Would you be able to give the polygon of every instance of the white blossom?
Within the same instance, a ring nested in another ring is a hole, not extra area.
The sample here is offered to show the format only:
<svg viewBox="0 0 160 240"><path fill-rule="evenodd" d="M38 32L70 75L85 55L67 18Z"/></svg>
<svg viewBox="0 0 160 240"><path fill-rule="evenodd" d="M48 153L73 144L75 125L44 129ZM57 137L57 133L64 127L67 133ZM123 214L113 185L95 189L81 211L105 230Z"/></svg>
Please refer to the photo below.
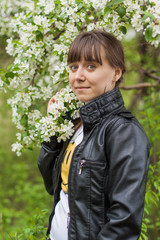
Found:
<svg viewBox="0 0 160 240"><path fill-rule="evenodd" d="M110 0L109 1L103 0L92 0L91 2L94 8L97 9L101 9L103 11L107 2L110 2Z"/></svg>
<svg viewBox="0 0 160 240"><path fill-rule="evenodd" d="M4 83L1 78L0 76L0 88L2 88L4 84Z"/></svg>
<svg viewBox="0 0 160 240"><path fill-rule="evenodd" d="M17 156L20 156L21 155L21 151L23 147L23 145L18 142L17 142L13 144L12 145L12 151L15 152L16 152Z"/></svg>
<svg viewBox="0 0 160 240"><path fill-rule="evenodd" d="M48 1L44 0L38 0L40 1L36 4L40 6L40 7L43 6L44 8L44 10L45 14L49 14L51 11L52 13L55 7L54 0L46 0Z"/></svg>
<svg viewBox="0 0 160 240"><path fill-rule="evenodd" d="M39 110L35 109L36 110L32 110L32 111L28 113L28 123L34 125L36 121L37 120L41 118L42 116L41 112Z"/></svg>
<svg viewBox="0 0 160 240"><path fill-rule="evenodd" d="M21 141L22 137L22 134L21 133L17 133L16 136L17 136L17 140L20 141Z"/></svg>

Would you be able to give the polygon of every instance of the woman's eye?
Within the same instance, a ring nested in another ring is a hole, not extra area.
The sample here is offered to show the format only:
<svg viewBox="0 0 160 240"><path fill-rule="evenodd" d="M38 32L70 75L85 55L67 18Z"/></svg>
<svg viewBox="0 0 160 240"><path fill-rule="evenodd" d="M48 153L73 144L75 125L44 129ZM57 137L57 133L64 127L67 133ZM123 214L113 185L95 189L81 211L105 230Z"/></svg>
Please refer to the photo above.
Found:
<svg viewBox="0 0 160 240"><path fill-rule="evenodd" d="M88 67L86 67L90 70L94 70L95 69L95 65L88 65Z"/></svg>
<svg viewBox="0 0 160 240"><path fill-rule="evenodd" d="M74 65L70 65L72 66L69 66L69 69L72 71L76 71L78 67L79 66Z"/></svg>

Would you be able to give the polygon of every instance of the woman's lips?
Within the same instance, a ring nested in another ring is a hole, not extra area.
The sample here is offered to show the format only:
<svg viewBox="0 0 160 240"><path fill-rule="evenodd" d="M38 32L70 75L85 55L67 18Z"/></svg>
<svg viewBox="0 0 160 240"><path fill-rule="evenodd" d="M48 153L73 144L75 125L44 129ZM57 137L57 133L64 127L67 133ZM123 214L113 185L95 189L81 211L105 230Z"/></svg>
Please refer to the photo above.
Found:
<svg viewBox="0 0 160 240"><path fill-rule="evenodd" d="M76 90L81 91L89 89L91 87L75 87Z"/></svg>

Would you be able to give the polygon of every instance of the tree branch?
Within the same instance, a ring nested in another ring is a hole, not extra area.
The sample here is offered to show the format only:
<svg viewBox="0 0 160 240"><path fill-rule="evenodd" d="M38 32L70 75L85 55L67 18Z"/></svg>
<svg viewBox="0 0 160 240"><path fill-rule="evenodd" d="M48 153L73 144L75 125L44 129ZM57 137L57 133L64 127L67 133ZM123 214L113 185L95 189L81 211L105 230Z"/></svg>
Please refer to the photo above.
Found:
<svg viewBox="0 0 160 240"><path fill-rule="evenodd" d="M155 84L147 83L142 83L130 86L121 86L120 89L126 90L139 89L153 87L157 87L160 83L159 81L158 83L156 82Z"/></svg>
<svg viewBox="0 0 160 240"><path fill-rule="evenodd" d="M65 32L65 29L62 30L58 33L57 34L53 39L53 40L57 40L61 35L61 34Z"/></svg>
<svg viewBox="0 0 160 240"><path fill-rule="evenodd" d="M38 64L37 67L35 70L35 72L33 76L32 80L29 85L33 86L34 85L34 81L39 69L40 69L40 66Z"/></svg>
<svg viewBox="0 0 160 240"><path fill-rule="evenodd" d="M159 76L155 76L150 73L153 71L144 71L144 75L146 75L146 76L155 80L157 80L156 82L152 84L153 83L146 83L148 82L140 83L130 86L120 86L120 89L126 90L139 89L147 88L156 87L159 85L160 85L160 78Z"/></svg>
<svg viewBox="0 0 160 240"><path fill-rule="evenodd" d="M160 77L159 76L155 76L150 73L153 73L155 71L144 71L144 73L146 76L155 80L157 80L157 82L160 82Z"/></svg>

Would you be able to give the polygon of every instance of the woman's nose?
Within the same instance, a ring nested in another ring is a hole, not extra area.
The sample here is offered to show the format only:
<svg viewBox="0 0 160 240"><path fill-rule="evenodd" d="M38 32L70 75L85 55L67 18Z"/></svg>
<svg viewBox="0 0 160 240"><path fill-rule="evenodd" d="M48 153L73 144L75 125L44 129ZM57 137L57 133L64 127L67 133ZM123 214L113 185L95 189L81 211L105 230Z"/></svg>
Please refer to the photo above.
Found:
<svg viewBox="0 0 160 240"><path fill-rule="evenodd" d="M78 80L83 80L81 81L85 80L85 76L84 69L83 67L79 67L76 72L75 79Z"/></svg>

